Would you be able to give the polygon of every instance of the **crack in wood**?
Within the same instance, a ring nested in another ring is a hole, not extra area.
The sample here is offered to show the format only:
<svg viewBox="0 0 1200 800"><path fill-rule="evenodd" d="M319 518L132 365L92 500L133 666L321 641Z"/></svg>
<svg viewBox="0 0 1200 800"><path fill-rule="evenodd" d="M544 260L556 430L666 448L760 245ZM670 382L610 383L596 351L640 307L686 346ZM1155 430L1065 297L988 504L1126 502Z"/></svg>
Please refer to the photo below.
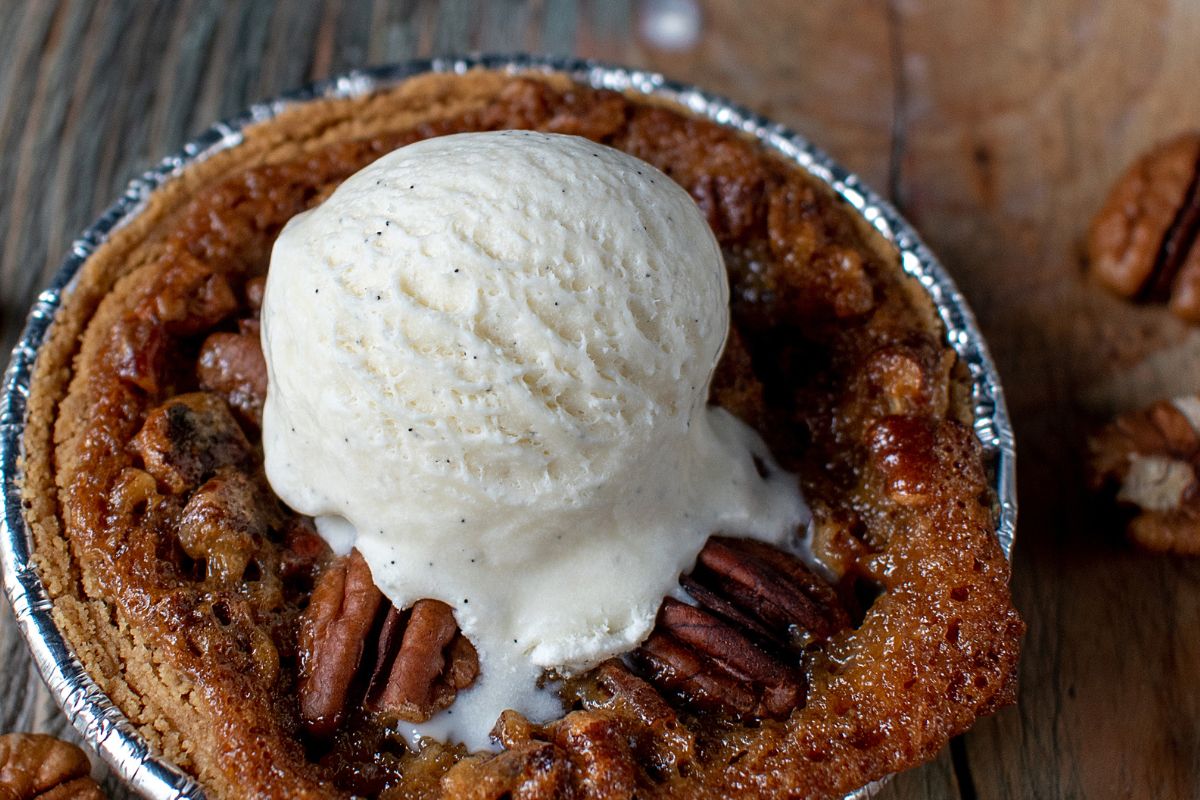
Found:
<svg viewBox="0 0 1200 800"><path fill-rule="evenodd" d="M951 761L961 800L977 800L978 796L973 775L971 771L965 740L961 735L951 740L950 745Z"/></svg>
<svg viewBox="0 0 1200 800"><path fill-rule="evenodd" d="M905 69L904 46L902 34L902 17L898 0L888 0L886 8L887 33L892 74L893 98L889 145L889 156L887 174L887 192L891 202L903 212L903 166L907 145L908 86Z"/></svg>

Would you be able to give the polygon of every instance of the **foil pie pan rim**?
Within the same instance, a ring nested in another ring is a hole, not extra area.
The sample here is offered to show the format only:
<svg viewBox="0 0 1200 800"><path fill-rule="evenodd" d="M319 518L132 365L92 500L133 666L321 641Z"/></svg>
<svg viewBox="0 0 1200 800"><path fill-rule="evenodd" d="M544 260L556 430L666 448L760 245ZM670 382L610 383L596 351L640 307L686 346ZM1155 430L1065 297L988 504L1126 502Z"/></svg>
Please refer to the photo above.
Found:
<svg viewBox="0 0 1200 800"><path fill-rule="evenodd" d="M997 371L971 311L946 270L896 209L805 137L724 98L654 72L575 58L521 55L478 55L413 60L391 65L354 70L256 104L234 118L213 125L149 171L131 181L122 196L75 240L49 287L37 296L4 376L0 415L0 478L3 484L3 513L0 517L0 573L17 622L42 677L75 728L125 782L141 795L158 800L199 800L206 795L195 779L156 753L88 673L52 619L52 601L32 559L32 537L24 518L20 488L20 459L27 401L34 364L57 311L86 260L112 234L142 212L151 194L191 165L241 143L246 127L271 119L292 105L319 99L352 97L391 87L414 75L430 72L459 74L478 67L516 72L552 70L594 87L634 92L673 100L697 115L748 134L825 183L899 251L901 267L922 285L937 309L951 345L970 374L974 430L988 455L996 501L996 536L1011 560L1016 527L1015 441ZM873 796L884 783L881 779L850 793L845 800L861 800Z"/></svg>

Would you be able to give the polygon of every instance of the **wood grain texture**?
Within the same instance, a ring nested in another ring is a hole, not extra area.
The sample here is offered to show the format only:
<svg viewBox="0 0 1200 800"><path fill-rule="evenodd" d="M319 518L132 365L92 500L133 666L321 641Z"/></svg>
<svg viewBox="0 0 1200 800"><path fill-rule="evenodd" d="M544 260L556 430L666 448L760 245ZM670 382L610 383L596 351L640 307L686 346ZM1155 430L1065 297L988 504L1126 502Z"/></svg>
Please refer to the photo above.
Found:
<svg viewBox="0 0 1200 800"><path fill-rule="evenodd" d="M883 798L1192 798L1200 796L1200 563L1139 555L1121 544L1114 515L1084 492L1080 478L1083 436L1096 421L1154 398L1199 390L1200 334L1154 309L1121 304L1085 281L1077 243L1111 180L1136 152L1180 129L1200 127L1200 95L1193 88L1200 61L1200 5L1191 0L916 0L704 2L702 37L687 50L658 50L637 34L648 4L637 0L335 1L183 0L176 2L0 0L0 330L6 351L15 339L32 298L56 268L73 237L135 176L212 122L262 98L354 66L471 50L573 53L653 68L724 94L807 134L897 203L941 256L975 309L1002 371L1019 439L1021 512L1015 591L1029 624L1020 704L984 721L931 764L900 777L882 792ZM0 610L0 729L64 733L67 725L36 676L6 607ZM110 776L113 797L126 796Z"/></svg>

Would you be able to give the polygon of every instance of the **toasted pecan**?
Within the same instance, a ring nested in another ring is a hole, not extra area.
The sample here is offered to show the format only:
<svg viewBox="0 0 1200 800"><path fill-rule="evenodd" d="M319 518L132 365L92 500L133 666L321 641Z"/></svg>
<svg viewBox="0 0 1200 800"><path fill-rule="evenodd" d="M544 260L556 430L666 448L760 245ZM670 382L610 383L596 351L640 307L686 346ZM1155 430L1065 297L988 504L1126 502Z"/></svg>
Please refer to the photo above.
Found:
<svg viewBox="0 0 1200 800"><path fill-rule="evenodd" d="M806 684L800 661L805 648L830 636L849 625L849 617L834 590L793 555L762 542L713 536L699 554L696 569L680 581L699 606L692 606L668 597L661 606L655 630L634 654L634 663L654 686L697 710L722 713L736 719L783 718L805 702Z"/></svg>
<svg viewBox="0 0 1200 800"><path fill-rule="evenodd" d="M321 737L331 734L345 719L351 703L361 700L367 711L385 718L421 722L452 703L458 691L472 684L479 671L476 649L458 631L451 607L437 600L422 600L403 612L392 606L374 584L368 565L356 550L333 564L319 579L302 619L300 638L301 662L299 686L302 719L308 731Z"/></svg>
<svg viewBox="0 0 1200 800"><path fill-rule="evenodd" d="M368 635L384 597L372 581L369 568L357 550L332 564L321 577L314 589L300 628L300 647L301 659L298 686L301 716L307 729L317 735L327 735L337 728L345 714L352 685L362 660Z"/></svg>
<svg viewBox="0 0 1200 800"><path fill-rule="evenodd" d="M197 363L197 375L201 388L220 394L243 419L256 425L261 425L262 410L267 390L267 369L255 320L246 320L241 323L246 330L236 333L219 331L208 336L202 345Z"/></svg>
<svg viewBox="0 0 1200 800"><path fill-rule="evenodd" d="M1116 501L1134 509L1135 514L1126 528L1131 541L1148 550L1186 555L1200 555L1200 475L1196 472L1200 458L1200 398L1190 396L1157 402L1147 407L1122 414L1090 438L1090 480L1095 489L1115 488Z"/></svg>
<svg viewBox="0 0 1200 800"><path fill-rule="evenodd" d="M195 392L176 396L149 412L141 429L132 441L131 447L142 459L145 469L170 491L179 494L197 486L221 466L246 466L253 462L253 450L225 401L217 395L205 392Z"/></svg>
<svg viewBox="0 0 1200 800"><path fill-rule="evenodd" d="M91 767L87 757L79 747L51 736L39 734L11 733L0 735L0 797L4 800L103 800L104 794L90 776Z"/></svg>

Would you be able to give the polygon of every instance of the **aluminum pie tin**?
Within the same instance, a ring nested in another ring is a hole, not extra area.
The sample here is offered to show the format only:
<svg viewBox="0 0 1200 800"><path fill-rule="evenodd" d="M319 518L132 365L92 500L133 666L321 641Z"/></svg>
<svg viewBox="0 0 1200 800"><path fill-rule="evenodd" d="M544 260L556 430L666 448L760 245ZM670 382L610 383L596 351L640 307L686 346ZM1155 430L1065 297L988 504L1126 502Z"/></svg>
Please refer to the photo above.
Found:
<svg viewBox="0 0 1200 800"><path fill-rule="evenodd" d="M109 235L138 216L155 190L178 177L187 167L241 143L245 127L273 118L288 107L314 99L355 97L388 88L421 73L462 73L478 67L515 72L553 70L591 87L643 94L674 101L699 116L749 135L827 185L898 250L901 267L923 286L945 326L947 340L969 372L974 430L985 451L996 499L996 534L1003 551L1011 558L1017 514L1014 437L997 371L970 309L948 273L896 209L804 137L720 97L655 73L589 61L539 56L476 56L420 60L350 72L256 105L234 119L214 125L130 184L124 194L75 241L51 285L37 297L4 376L0 416L0 476L3 482L3 516L0 520L0 563L5 591L40 674L74 726L117 774L142 796L159 800L198 800L206 795L195 779L152 751L145 740L86 671L51 616L52 603L32 556L32 537L23 514L20 492L20 458L31 377L40 348L82 265ZM872 797L884 783L878 780L846 796L846 800Z"/></svg>

